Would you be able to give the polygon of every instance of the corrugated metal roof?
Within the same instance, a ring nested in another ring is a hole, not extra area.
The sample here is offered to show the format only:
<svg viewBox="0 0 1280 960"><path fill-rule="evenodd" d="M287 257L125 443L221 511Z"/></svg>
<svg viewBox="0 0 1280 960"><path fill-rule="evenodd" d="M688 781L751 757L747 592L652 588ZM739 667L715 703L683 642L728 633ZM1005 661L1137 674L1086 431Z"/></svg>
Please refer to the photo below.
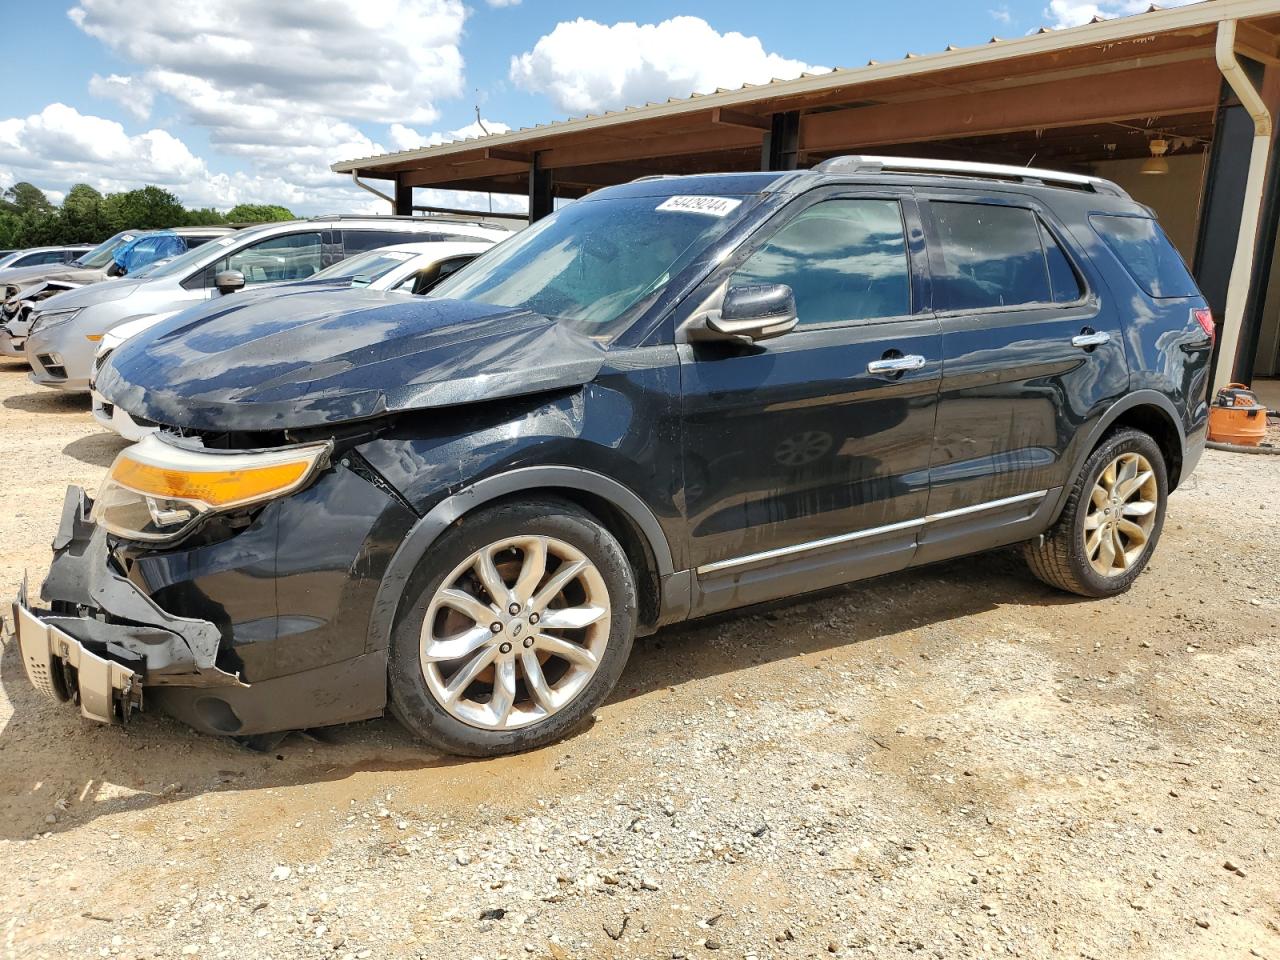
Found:
<svg viewBox="0 0 1280 960"><path fill-rule="evenodd" d="M718 88L714 91L654 102L523 127L510 131L460 139L440 144L333 163L331 170L343 173L437 157L482 147L510 146L555 132L567 133L636 118L636 113L646 113L655 117L715 106L739 105L768 97L777 97L951 68L994 59L1009 59L1033 54L1153 34L1230 19L1241 19L1280 13L1280 0L1204 0L1172 9L1153 4L1144 12L1123 17L1105 18L1096 15L1088 24L1062 29L1041 28L1027 36L1009 39L994 36L986 43L968 47L947 46L942 52L926 55L909 52L899 61L886 62L871 60L863 67L837 67L825 73L806 72L795 78L775 78L760 84L745 83L736 89Z"/></svg>

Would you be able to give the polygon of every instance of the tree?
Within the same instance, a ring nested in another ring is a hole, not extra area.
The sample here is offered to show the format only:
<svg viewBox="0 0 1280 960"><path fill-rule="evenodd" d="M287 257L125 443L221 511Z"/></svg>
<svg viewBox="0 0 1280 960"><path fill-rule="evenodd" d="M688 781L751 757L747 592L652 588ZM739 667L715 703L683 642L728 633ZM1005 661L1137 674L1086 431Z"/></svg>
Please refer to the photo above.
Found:
<svg viewBox="0 0 1280 960"><path fill-rule="evenodd" d="M112 233L104 207L104 199L101 193L87 184L76 184L69 191L58 212L59 227L58 240L62 243L96 242Z"/></svg>
<svg viewBox="0 0 1280 960"><path fill-rule="evenodd" d="M20 182L0 191L0 249L47 245L100 242L120 230L143 230L229 223L264 222L294 219L295 215L284 206L269 204L240 204L225 215L213 208L185 209L172 192L154 185L121 193L105 195L87 184L77 184L71 187L61 205L55 207L40 189L28 182Z"/></svg>
<svg viewBox="0 0 1280 960"><path fill-rule="evenodd" d="M54 209L53 205L42 191L30 183L24 181L16 183L0 193L0 203L4 203L4 208L12 212L20 214L33 213L51 213Z"/></svg>
<svg viewBox="0 0 1280 960"><path fill-rule="evenodd" d="M131 229L139 230L170 228L186 224L187 212L173 193L156 186L147 186L142 188L108 196L103 204L107 219L112 230Z"/></svg>
<svg viewBox="0 0 1280 960"><path fill-rule="evenodd" d="M226 215L226 221L230 223L254 223L292 220L296 218L292 211L283 206L266 204L239 204L231 209Z"/></svg>

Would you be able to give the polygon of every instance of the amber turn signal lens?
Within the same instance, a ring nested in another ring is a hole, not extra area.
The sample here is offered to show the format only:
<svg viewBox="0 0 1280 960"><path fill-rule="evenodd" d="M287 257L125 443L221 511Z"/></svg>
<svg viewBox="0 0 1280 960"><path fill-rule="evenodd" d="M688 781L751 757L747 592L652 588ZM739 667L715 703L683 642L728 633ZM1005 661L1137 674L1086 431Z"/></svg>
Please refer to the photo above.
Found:
<svg viewBox="0 0 1280 960"><path fill-rule="evenodd" d="M311 469L313 463L309 460L239 470L192 472L168 469L121 456L113 467L111 477L116 483L140 493L172 499L194 500L216 508L254 501L295 486Z"/></svg>

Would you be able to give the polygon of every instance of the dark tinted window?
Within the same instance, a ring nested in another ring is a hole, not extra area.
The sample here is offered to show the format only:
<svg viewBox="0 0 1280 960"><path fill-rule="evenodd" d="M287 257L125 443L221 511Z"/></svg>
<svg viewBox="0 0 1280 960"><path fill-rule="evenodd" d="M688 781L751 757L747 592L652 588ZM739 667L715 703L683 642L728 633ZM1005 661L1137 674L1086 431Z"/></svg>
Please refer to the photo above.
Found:
<svg viewBox="0 0 1280 960"><path fill-rule="evenodd" d="M930 203L942 246L935 253L935 302L940 309L963 310L1052 302L1048 273L1036 215L1028 209L990 204L935 202Z"/></svg>
<svg viewBox="0 0 1280 960"><path fill-rule="evenodd" d="M910 273L900 205L895 200L849 199L818 202L778 231L736 271L730 283L737 285L760 283L786 283L794 290L799 324L810 325L901 316L910 313Z"/></svg>
<svg viewBox="0 0 1280 960"><path fill-rule="evenodd" d="M343 235L345 256L349 257L355 254L383 247L399 245L408 242L430 242L457 238L440 234L417 232L406 230L401 231L385 230L361 230L345 229Z"/></svg>
<svg viewBox="0 0 1280 960"><path fill-rule="evenodd" d="M1197 296L1199 292L1183 261L1155 220L1138 217L1096 215L1090 218L1094 228L1122 262L1128 271L1147 294L1156 298L1172 298Z"/></svg>
<svg viewBox="0 0 1280 960"><path fill-rule="evenodd" d="M1048 267L1049 280L1054 302L1061 303L1070 303L1078 300L1084 295L1084 289L1067 255L1049 230L1040 222L1041 235Z"/></svg>

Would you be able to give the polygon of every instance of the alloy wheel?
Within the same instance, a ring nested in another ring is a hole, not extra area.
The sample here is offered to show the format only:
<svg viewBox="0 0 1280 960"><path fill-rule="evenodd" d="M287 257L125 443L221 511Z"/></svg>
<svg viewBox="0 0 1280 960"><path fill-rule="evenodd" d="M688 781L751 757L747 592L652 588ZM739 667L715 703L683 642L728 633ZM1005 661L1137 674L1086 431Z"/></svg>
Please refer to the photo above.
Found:
<svg viewBox="0 0 1280 960"><path fill-rule="evenodd" d="M1119 455L1104 468L1091 491L1089 506L1085 516L1083 534L1086 555L1095 572L1104 577L1122 576L1141 559L1148 546L1156 520L1159 498L1159 485L1151 463L1139 453L1127 452Z"/></svg>
<svg viewBox="0 0 1280 960"><path fill-rule="evenodd" d="M430 602L421 631L420 664L432 697L452 716L477 728L510 731L542 721L567 705L587 686L600 664L610 635L610 601L603 577L591 561L573 545L549 536L518 536L492 543L471 554L448 575Z"/></svg>

